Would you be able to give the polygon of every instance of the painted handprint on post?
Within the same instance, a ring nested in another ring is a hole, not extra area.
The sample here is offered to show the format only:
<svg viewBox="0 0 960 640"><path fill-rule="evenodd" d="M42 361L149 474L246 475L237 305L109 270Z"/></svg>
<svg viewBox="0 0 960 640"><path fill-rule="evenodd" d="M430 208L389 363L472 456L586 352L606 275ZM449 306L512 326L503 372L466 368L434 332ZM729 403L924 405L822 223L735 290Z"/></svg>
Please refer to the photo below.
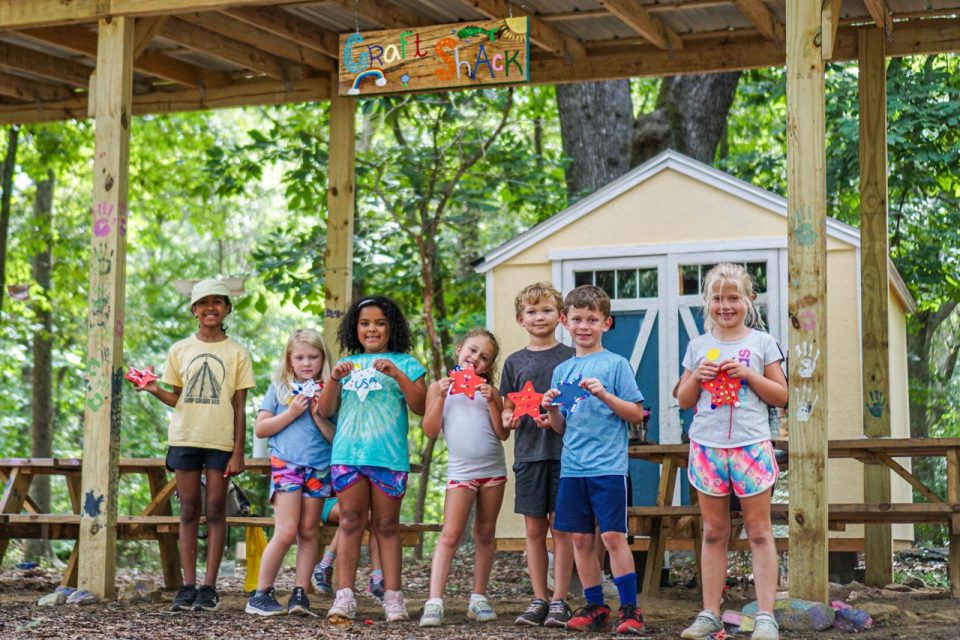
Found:
<svg viewBox="0 0 960 640"><path fill-rule="evenodd" d="M875 418L881 418L883 414L885 402L884 399L884 393L879 390L873 390L868 393L868 400L866 407L871 416Z"/></svg>
<svg viewBox="0 0 960 640"><path fill-rule="evenodd" d="M816 241L818 237L817 231L813 228L812 221L812 215L808 206L801 206L795 213L796 223L794 229L796 240L799 245L805 247L813 245Z"/></svg>
<svg viewBox="0 0 960 640"><path fill-rule="evenodd" d="M796 409L796 417L799 422L808 422L815 406L819 399L819 394L812 397L812 389L809 384L805 383L800 387L794 389L794 400L792 404Z"/></svg>
<svg viewBox="0 0 960 640"><path fill-rule="evenodd" d="M820 353L820 350L811 342L805 341L795 347L795 351L799 360L799 376L802 378L811 378L815 370Z"/></svg>

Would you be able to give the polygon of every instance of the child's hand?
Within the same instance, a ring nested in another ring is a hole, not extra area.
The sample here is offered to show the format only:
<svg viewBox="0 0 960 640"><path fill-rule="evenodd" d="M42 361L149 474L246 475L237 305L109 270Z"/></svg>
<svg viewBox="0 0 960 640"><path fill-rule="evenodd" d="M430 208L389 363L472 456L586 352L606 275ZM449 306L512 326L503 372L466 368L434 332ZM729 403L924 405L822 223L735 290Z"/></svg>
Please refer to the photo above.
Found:
<svg viewBox="0 0 960 640"><path fill-rule="evenodd" d="M396 378L400 372L391 360L387 359L378 359L373 362L373 367L378 371L392 378Z"/></svg>
<svg viewBox="0 0 960 640"><path fill-rule="evenodd" d="M354 368L353 363L349 361L342 361L336 364L331 373L331 379L338 382L352 373Z"/></svg>
<svg viewBox="0 0 960 640"><path fill-rule="evenodd" d="M733 360L729 360L720 365L719 370L724 372L731 378L747 380L753 370L748 366L742 362L738 362Z"/></svg>
<svg viewBox="0 0 960 640"><path fill-rule="evenodd" d="M558 410L558 407L554 406L553 401L560 395L560 391L556 389L550 389L544 394L540 405L548 410Z"/></svg>
<svg viewBox="0 0 960 640"><path fill-rule="evenodd" d="M494 388L489 384L483 384L478 387L480 392L484 398L488 403L496 397L494 392Z"/></svg>
<svg viewBox="0 0 960 640"><path fill-rule="evenodd" d="M702 360L693 374L698 381L704 381L714 379L719 371L719 364L714 361Z"/></svg>
<svg viewBox="0 0 960 640"><path fill-rule="evenodd" d="M502 417L503 427L508 430L514 430L520 427L522 417L514 417L512 412L504 411L501 416Z"/></svg>
<svg viewBox="0 0 960 640"><path fill-rule="evenodd" d="M602 382L596 378L588 378L581 381L579 385L582 388L586 390L592 395L599 398L607 392Z"/></svg>
<svg viewBox="0 0 960 640"><path fill-rule="evenodd" d="M227 478L242 473L245 469L245 464L243 452L235 453L230 458L224 472L224 477Z"/></svg>
<svg viewBox="0 0 960 640"><path fill-rule="evenodd" d="M156 380L152 380L143 387L141 387L135 384L133 385L136 392L146 391L150 393L156 393L159 388Z"/></svg>
<svg viewBox="0 0 960 640"><path fill-rule="evenodd" d="M549 421L549 417L544 414L540 414L538 417L534 418L534 422L537 428L550 430L552 428Z"/></svg>
<svg viewBox="0 0 960 640"><path fill-rule="evenodd" d="M298 417L304 413L309 406L310 399L309 399L302 395L294 396L287 409L293 417Z"/></svg>
<svg viewBox="0 0 960 640"><path fill-rule="evenodd" d="M438 388L441 395L443 397L447 396L453 380L449 377L443 377L438 380Z"/></svg>

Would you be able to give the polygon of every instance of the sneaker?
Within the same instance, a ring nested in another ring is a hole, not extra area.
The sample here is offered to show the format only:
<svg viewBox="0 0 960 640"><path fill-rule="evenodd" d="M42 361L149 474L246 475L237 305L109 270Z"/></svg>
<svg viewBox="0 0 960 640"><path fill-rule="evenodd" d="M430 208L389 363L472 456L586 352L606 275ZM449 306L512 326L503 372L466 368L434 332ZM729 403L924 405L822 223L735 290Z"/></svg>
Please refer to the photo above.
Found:
<svg viewBox="0 0 960 640"><path fill-rule="evenodd" d="M175 595L170 610L175 612L180 611L194 611L194 602L196 598L197 592L195 585L191 584L181 586Z"/></svg>
<svg viewBox="0 0 960 640"><path fill-rule="evenodd" d="M577 631L606 632L611 631L610 607L605 604L600 605L587 605L577 611L570 619L567 623L566 629Z"/></svg>
<svg viewBox="0 0 960 640"><path fill-rule="evenodd" d="M310 604L305 592L305 588L295 586L288 601L286 612L290 615L305 615L310 613Z"/></svg>
<svg viewBox="0 0 960 640"><path fill-rule="evenodd" d="M547 618L545 619L544 626L554 628L566 628L568 622L572 616L572 610L565 600L554 600L549 603L549 612Z"/></svg>
<svg viewBox="0 0 960 640"><path fill-rule="evenodd" d="M208 585L202 585L197 591L194 603L194 610L214 611L218 609L220 604L220 599L215 587Z"/></svg>
<svg viewBox="0 0 960 640"><path fill-rule="evenodd" d="M631 605L626 605L619 608L619 615L618 624L616 630L616 634L631 634L640 635L646 632L642 610L638 607Z"/></svg>
<svg viewBox="0 0 960 640"><path fill-rule="evenodd" d="M280 605L275 596L275 591L272 587L262 591L255 591L250 597L245 608L245 613L266 616L271 616L280 615L286 613L285 609Z"/></svg>
<svg viewBox="0 0 960 640"><path fill-rule="evenodd" d="M723 630L723 625L717 616L712 611L704 610L698 614L693 623L681 633L681 638L687 640L706 640L710 635Z"/></svg>
<svg viewBox="0 0 960 640"><path fill-rule="evenodd" d="M383 606L386 622L395 622L406 621L410 619L405 604L402 591L398 590L385 590L383 598Z"/></svg>
<svg viewBox="0 0 960 640"><path fill-rule="evenodd" d="M467 612L467 618L479 622L486 622L495 620L497 616L489 603L488 599L484 596L471 596Z"/></svg>
<svg viewBox="0 0 960 640"><path fill-rule="evenodd" d="M333 565L325 566L318 563L314 570L313 575L314 582L318 592L326 594L333 594L334 590L332 585Z"/></svg>
<svg viewBox="0 0 960 640"><path fill-rule="evenodd" d="M434 598L427 601L424 606L423 612L419 624L420 627L437 627L442 624L443 614L443 602L442 598Z"/></svg>
<svg viewBox="0 0 960 640"><path fill-rule="evenodd" d="M542 626L547 618L549 611L549 604L546 600L535 598L531 602L525 611L516 618L515 623L518 626Z"/></svg>
<svg viewBox="0 0 960 640"><path fill-rule="evenodd" d="M764 612L758 614L755 619L755 625L754 630L751 636L751 640L779 640L779 627L773 615Z"/></svg>
<svg viewBox="0 0 960 640"><path fill-rule="evenodd" d="M335 598L333 604L328 611L327 615L327 619L333 621L346 621L353 620L356 615L356 600L352 589L348 588L336 590Z"/></svg>
<svg viewBox="0 0 960 640"><path fill-rule="evenodd" d="M383 581L376 581L371 577L364 595L382 601L384 596L385 590Z"/></svg>

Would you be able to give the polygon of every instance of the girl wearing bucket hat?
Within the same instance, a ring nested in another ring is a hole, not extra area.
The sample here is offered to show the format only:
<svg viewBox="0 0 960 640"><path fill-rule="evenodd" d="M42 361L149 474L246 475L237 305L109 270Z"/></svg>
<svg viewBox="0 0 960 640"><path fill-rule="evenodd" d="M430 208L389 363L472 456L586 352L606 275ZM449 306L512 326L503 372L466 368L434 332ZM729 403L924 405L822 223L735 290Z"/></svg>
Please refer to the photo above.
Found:
<svg viewBox="0 0 960 640"><path fill-rule="evenodd" d="M228 287L220 279L205 279L194 284L190 293L190 309L200 325L195 334L174 344L169 351L161 382L173 387L170 391L152 381L143 388L174 410L168 429L167 468L175 472L181 507L179 533L184 583L175 596L171 610L176 611L215 610L220 605L215 586L226 535L225 506L229 477L243 472L246 427L245 404L247 390L255 386L250 357L246 350L226 335L222 322L232 310ZM201 475L204 471L206 483L205 510L208 528L207 563L204 584L196 588L197 535L201 508Z"/></svg>

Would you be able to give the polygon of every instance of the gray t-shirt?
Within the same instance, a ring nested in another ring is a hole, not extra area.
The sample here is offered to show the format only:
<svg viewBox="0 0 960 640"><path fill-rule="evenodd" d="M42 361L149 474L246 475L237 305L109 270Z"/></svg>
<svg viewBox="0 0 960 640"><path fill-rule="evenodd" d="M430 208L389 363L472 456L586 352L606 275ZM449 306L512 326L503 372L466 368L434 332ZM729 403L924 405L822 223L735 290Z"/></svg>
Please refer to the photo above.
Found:
<svg viewBox="0 0 960 640"><path fill-rule="evenodd" d="M711 393L701 389L689 435L690 439L702 445L721 448L741 447L770 439L768 405L747 384L738 391L740 406L735 408L726 403L711 409ZM762 374L767 365L783 360L783 356L774 338L767 333L751 329L749 334L740 340L732 342L722 342L709 333L698 336L690 342L682 363L685 370L693 372L714 348L718 350L717 362L728 360L740 361Z"/></svg>
<svg viewBox="0 0 960 640"><path fill-rule="evenodd" d="M500 395L504 397L509 393L520 391L526 381L531 381L535 390L542 394L551 388L553 371L558 364L572 357L575 353L574 349L561 343L556 346L546 350L536 351L524 348L508 356L504 362L499 389ZM560 460L562 449L562 436L550 429L539 429L530 416L522 416L520 427L516 430L514 448L514 462L528 462L548 460Z"/></svg>

